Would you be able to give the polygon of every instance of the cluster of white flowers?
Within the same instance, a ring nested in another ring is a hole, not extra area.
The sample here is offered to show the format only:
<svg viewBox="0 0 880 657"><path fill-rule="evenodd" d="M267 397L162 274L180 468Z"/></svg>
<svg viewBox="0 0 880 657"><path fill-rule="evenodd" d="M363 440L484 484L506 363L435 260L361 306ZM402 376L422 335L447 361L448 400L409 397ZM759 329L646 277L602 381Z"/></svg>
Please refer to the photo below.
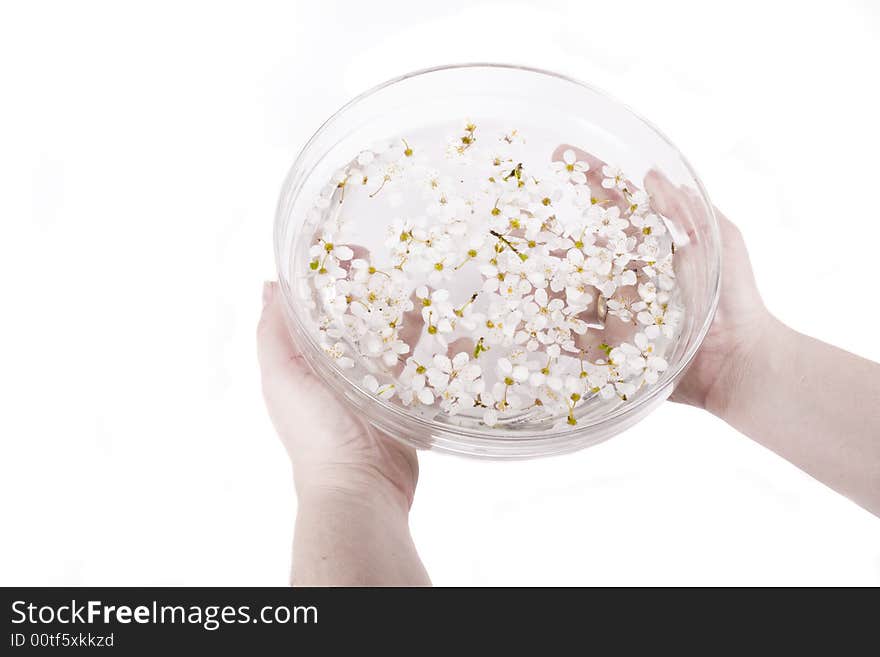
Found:
<svg viewBox="0 0 880 657"><path fill-rule="evenodd" d="M450 414L469 413L491 427L526 410L576 425L576 409L594 399L627 401L640 387L655 383L668 364L662 355L676 335L684 314L675 294L674 247L663 218L653 212L648 195L634 187L620 170L606 165L597 172L573 150L565 150L558 162L524 162L522 136L516 131L484 136L473 122L466 122L435 152L421 152L414 140L394 139L362 152L333 178L314 203L313 218L317 227L303 274L325 352L342 369L362 368L362 387L381 398ZM355 219L344 211L346 204L383 199L384 208L399 209L415 195L420 211L388 219L381 250L368 251L345 240ZM605 322L609 320L630 328L626 341L612 345L603 340Z"/></svg>

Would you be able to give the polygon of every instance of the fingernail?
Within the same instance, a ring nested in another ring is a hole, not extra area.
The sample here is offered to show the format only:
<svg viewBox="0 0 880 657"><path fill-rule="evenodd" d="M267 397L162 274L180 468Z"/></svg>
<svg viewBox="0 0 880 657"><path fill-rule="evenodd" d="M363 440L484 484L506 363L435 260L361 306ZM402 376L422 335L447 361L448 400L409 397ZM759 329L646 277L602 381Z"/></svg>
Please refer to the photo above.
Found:
<svg viewBox="0 0 880 657"><path fill-rule="evenodd" d="M262 298L264 308L270 302L274 293L274 284L270 281L265 281L263 287Z"/></svg>

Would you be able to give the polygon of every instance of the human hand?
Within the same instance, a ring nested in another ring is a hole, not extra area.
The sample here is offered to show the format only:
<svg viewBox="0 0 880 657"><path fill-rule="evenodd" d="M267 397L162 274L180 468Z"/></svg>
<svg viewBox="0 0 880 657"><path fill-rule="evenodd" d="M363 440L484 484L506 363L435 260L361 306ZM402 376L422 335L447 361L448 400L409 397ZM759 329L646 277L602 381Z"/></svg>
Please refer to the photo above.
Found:
<svg viewBox="0 0 880 657"><path fill-rule="evenodd" d="M418 461L414 450L401 444L368 425L353 414L349 407L317 378L292 340L284 320L281 289L276 282L266 282L263 291L263 309L257 332L258 351L265 402L274 426L291 459L297 493L301 498L324 492L356 496L364 500L373 498L409 509L413 499L418 475Z"/></svg>
<svg viewBox="0 0 880 657"><path fill-rule="evenodd" d="M719 305L714 321L693 362L671 396L672 400L704 408L717 415L723 415L759 356L759 350L771 348L781 326L766 309L757 289L745 244L738 228L715 207L715 213L720 225L722 248L722 282ZM666 176L656 170L651 170L641 186L648 194L653 208L668 220L683 227L704 225L709 220L696 190L673 185ZM602 186L604 161L587 152L570 145L560 145L551 158L562 161L565 150L573 150L577 160L588 163L587 180L595 202L605 205L617 205L625 213L627 201L618 189L607 189ZM582 349L595 351L597 343L603 339L618 342L630 339L633 327L615 317L607 316L602 334L590 332L580 338L578 344ZM631 194L639 191L640 186L627 179L627 187ZM695 257L685 249L677 253L679 258Z"/></svg>
<svg viewBox="0 0 880 657"><path fill-rule="evenodd" d="M671 398L706 409L751 438L876 515L880 515L880 444L877 439L880 422L880 365L804 335L786 326L766 310L758 291L743 238L737 228L718 209L714 209L720 225L722 248L722 275L719 305L715 319L695 358ZM672 221L690 218L699 226L703 212L696 191L676 186L654 171L647 177L646 187L657 210Z"/></svg>
<svg viewBox="0 0 880 657"><path fill-rule="evenodd" d="M757 353L772 341L772 337L781 325L766 309L757 288L748 253L740 231L721 211L715 208L715 214L720 226L722 254L722 269L719 305L712 325L691 365L671 396L672 400L697 406L720 416L724 415L755 363ZM654 208L671 221L687 225L704 225L707 219L704 207L695 190L674 185L662 174L653 169L646 177L645 186Z"/></svg>

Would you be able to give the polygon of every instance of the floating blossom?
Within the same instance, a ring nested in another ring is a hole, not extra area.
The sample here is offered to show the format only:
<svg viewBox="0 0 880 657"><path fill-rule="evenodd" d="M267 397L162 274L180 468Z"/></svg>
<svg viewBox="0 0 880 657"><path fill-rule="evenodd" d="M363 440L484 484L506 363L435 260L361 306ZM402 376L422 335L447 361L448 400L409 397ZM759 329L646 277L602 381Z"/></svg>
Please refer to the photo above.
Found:
<svg viewBox="0 0 880 657"><path fill-rule="evenodd" d="M650 209L650 199L648 194L641 190L637 190L636 192L628 194L627 198L628 204L628 210L631 215L639 215L649 211Z"/></svg>
<svg viewBox="0 0 880 657"><path fill-rule="evenodd" d="M569 148L558 162L530 162L522 136L514 130L500 136L477 130L475 122L465 121L449 136L450 163L410 136L378 143L330 176L305 217L314 234L296 291L304 306L314 314L316 331L326 355L342 370L355 370L364 391L423 412L461 416L489 427L507 422L514 410L533 418L556 418L563 426L576 424L583 404L627 402L641 387L657 383L669 366L663 355L680 327L683 310L677 300L674 252L665 219L652 210L648 194L627 184L623 171L603 166L603 187L620 189L624 202L614 203L594 198L586 182L587 165ZM370 238L372 253L351 246L350 229L359 224L364 203L377 205L388 216L385 233ZM635 334L626 342L586 349L580 336L601 328L608 316L629 324Z"/></svg>
<svg viewBox="0 0 880 657"><path fill-rule="evenodd" d="M553 170L560 179L579 185L586 183L586 173L589 169L589 164L584 161L578 161L575 153L571 148L564 151L562 161L553 162L551 166Z"/></svg>
<svg viewBox="0 0 880 657"><path fill-rule="evenodd" d="M625 237L624 230L630 226L630 221L620 215L620 210L617 206L613 206L607 209L599 205L593 205L587 211L586 216L589 228L599 237L609 239L616 239Z"/></svg>
<svg viewBox="0 0 880 657"><path fill-rule="evenodd" d="M324 345L323 349L325 353L330 359L334 361L336 365L342 369L349 369L355 366L353 359L346 355L348 349L346 344L342 342L337 342L332 345Z"/></svg>
<svg viewBox="0 0 880 657"><path fill-rule="evenodd" d="M410 350L409 345L401 340L394 329L387 327L378 332L369 332L362 341L362 350L365 356L380 359L388 367L395 365L401 356L407 354Z"/></svg>
<svg viewBox="0 0 880 657"><path fill-rule="evenodd" d="M668 304L655 301L647 304L646 309L638 313L637 318L640 323L644 325L644 333L649 339L654 339L661 335L671 339L675 335L679 318L679 312L675 310L670 311Z"/></svg>
<svg viewBox="0 0 880 657"><path fill-rule="evenodd" d="M675 273L673 265L673 256L669 254L659 261L650 263L642 269L646 275L652 278L656 278L661 289L667 291L671 291L675 286Z"/></svg>
<svg viewBox="0 0 880 657"><path fill-rule="evenodd" d="M469 363L469 355L465 352L459 352L452 360L444 354L435 354L432 360L432 366L427 369L427 378L435 393L440 399L441 408L447 412L454 415L463 410L474 407L476 398L484 390L480 365Z"/></svg>
<svg viewBox="0 0 880 657"><path fill-rule="evenodd" d="M602 169L603 176L602 187L609 189L614 189L623 190L627 188L625 175L619 168L607 165L604 165Z"/></svg>
<svg viewBox="0 0 880 657"><path fill-rule="evenodd" d="M449 139L446 149L447 156L453 158L457 158L464 163L468 163L470 159L464 159L477 141L476 131L477 127L473 121L467 120L461 133Z"/></svg>
<svg viewBox="0 0 880 657"><path fill-rule="evenodd" d="M393 383L380 384L378 380L372 375L366 375L362 381L362 384L365 389L383 399L389 399L393 396L395 387Z"/></svg>
<svg viewBox="0 0 880 657"><path fill-rule="evenodd" d="M630 218L630 223L640 231L645 236L651 235L656 237L666 233L666 229L665 225L657 215L652 213L649 213L643 216L635 215Z"/></svg>
<svg viewBox="0 0 880 657"><path fill-rule="evenodd" d="M660 243L656 237L650 235L645 237L643 241L638 245L637 252L640 259L652 264L660 257Z"/></svg>
<svg viewBox="0 0 880 657"><path fill-rule="evenodd" d="M637 281L637 277L635 271L628 269L620 269L616 268L599 280L596 286L606 298L612 296L618 288L635 285Z"/></svg>
<svg viewBox="0 0 880 657"><path fill-rule="evenodd" d="M644 360L644 368L641 373L646 383L653 384L659 379L659 375L668 368L668 364L666 360L657 354L657 350L654 344L650 342L646 335L642 333L637 333L634 338L635 346L639 349Z"/></svg>
<svg viewBox="0 0 880 657"><path fill-rule="evenodd" d="M622 321L627 323L632 322L634 318L634 314L632 306L632 300L626 297L608 299L606 303L607 310L607 314L618 317Z"/></svg>
<svg viewBox="0 0 880 657"><path fill-rule="evenodd" d="M398 395L404 405L408 406L418 403L429 405L433 404L434 400L433 392L427 386L427 381L426 376L427 368L413 358L409 358L405 367L399 377L400 388Z"/></svg>

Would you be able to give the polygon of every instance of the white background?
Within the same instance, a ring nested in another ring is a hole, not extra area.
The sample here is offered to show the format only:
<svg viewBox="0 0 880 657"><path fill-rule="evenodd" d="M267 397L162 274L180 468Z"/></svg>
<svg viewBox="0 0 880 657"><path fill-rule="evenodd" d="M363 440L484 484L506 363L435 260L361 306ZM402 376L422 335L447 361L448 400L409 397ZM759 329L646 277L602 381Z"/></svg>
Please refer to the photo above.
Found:
<svg viewBox="0 0 880 657"><path fill-rule="evenodd" d="M4 2L0 11L0 284L0 584L285 584L295 505L286 457L263 411L253 348L262 281L273 277L272 220L281 180L306 139L328 115L351 96L389 77L423 66L471 60L508 61L549 68L589 81L626 102L665 131L698 169L713 199L741 226L767 303L783 320L808 333L878 361L877 235L880 224L876 187L880 106L876 78L880 52L880 14L872 2L799 3L553 2L281 2L277 3ZM436 584L880 584L880 521L703 412L669 403L632 430L600 446L566 457L511 464L478 462L426 453L411 524L421 553Z"/></svg>

